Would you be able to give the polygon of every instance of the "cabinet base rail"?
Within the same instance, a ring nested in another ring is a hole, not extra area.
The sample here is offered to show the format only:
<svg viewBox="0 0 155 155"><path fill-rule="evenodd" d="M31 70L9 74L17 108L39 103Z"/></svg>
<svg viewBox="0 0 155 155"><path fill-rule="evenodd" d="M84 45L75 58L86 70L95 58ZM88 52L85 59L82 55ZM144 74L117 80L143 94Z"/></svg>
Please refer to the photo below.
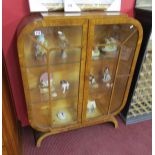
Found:
<svg viewBox="0 0 155 155"><path fill-rule="evenodd" d="M91 120L92 121L87 121L81 124L78 124L73 126L69 128L65 127L67 128L64 128L63 132L66 132L72 130L77 129L88 126L91 126L95 124L107 123L109 122L113 123L114 127L117 128L118 128L118 122L116 118L114 116L110 115L111 116L106 116L106 118L99 121L95 121L95 122ZM60 133L63 131L61 130L63 129L59 130L55 128L48 132L41 132L37 131L34 129L33 128L33 133L35 141L36 146L39 147L40 147L43 140L49 136Z"/></svg>

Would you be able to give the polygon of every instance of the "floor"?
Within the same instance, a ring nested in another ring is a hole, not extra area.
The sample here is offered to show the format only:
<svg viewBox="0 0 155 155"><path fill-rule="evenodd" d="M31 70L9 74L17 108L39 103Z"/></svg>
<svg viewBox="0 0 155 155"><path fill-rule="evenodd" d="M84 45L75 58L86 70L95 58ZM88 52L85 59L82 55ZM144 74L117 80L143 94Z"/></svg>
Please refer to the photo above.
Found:
<svg viewBox="0 0 155 155"><path fill-rule="evenodd" d="M119 123L119 128L115 130L111 123L102 124L90 127L88 127L72 131L51 136L45 139L42 143L40 148L35 147L34 141L32 133L32 130L28 127L23 128L23 155L152 155L152 139L151 141L152 134L152 121L147 121L131 125L125 126L125 125L120 118L117 118Z"/></svg>

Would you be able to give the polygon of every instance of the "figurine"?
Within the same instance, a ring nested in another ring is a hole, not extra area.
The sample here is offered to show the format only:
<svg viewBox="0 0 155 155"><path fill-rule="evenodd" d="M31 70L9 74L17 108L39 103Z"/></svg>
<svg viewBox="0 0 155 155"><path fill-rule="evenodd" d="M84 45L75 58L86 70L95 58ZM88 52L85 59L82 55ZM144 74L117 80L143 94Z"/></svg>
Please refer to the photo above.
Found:
<svg viewBox="0 0 155 155"><path fill-rule="evenodd" d="M97 83L94 76L91 74L90 73L89 80L89 84L93 87L98 88L98 84Z"/></svg>
<svg viewBox="0 0 155 155"><path fill-rule="evenodd" d="M64 95L66 91L69 90L69 85L70 85L68 81L64 80L61 80L60 82L62 90L63 90L63 93Z"/></svg>
<svg viewBox="0 0 155 155"><path fill-rule="evenodd" d="M107 82L111 80L111 78L108 67L104 70L102 81L105 82Z"/></svg>
<svg viewBox="0 0 155 155"><path fill-rule="evenodd" d="M69 46L69 44L68 40L65 35L62 31L58 31L59 45L61 49L61 56L63 59L67 58L67 54L65 50L65 48Z"/></svg>
<svg viewBox="0 0 155 155"><path fill-rule="evenodd" d="M47 51L41 46L38 44L36 44L35 47L35 57L36 59L40 58L40 57L44 59ZM36 38L39 43L46 47L48 46L48 43L44 36L44 35L40 30L40 33L37 33L37 34Z"/></svg>
<svg viewBox="0 0 155 155"><path fill-rule="evenodd" d="M96 108L96 104L95 100L90 101L92 100L88 100L87 107L88 112L90 113L94 112Z"/></svg>
<svg viewBox="0 0 155 155"><path fill-rule="evenodd" d="M42 74L40 78L40 92L43 93L47 93L48 91L48 73L46 72ZM52 96L55 97L57 96L57 92L56 94L55 89L53 83L53 78L51 73L50 76L50 85Z"/></svg>
<svg viewBox="0 0 155 155"><path fill-rule="evenodd" d="M103 52L115 52L117 49L117 41L112 37L109 39L105 39L105 45L106 43L105 47L102 47L101 50Z"/></svg>
<svg viewBox="0 0 155 155"><path fill-rule="evenodd" d="M92 57L96 59L97 58L100 56L100 52L97 46L92 50Z"/></svg>
<svg viewBox="0 0 155 155"><path fill-rule="evenodd" d="M66 115L65 112L59 112L58 111L57 116L60 120L65 120L66 119Z"/></svg>

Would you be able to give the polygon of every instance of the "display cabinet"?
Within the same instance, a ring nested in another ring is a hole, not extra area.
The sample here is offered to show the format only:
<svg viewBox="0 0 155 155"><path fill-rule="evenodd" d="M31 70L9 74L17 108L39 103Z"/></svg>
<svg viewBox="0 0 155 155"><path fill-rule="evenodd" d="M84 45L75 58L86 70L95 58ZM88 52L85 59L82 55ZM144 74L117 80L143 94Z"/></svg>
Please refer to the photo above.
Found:
<svg viewBox="0 0 155 155"><path fill-rule="evenodd" d="M21 71L30 125L36 130L41 132L37 138L37 146L40 146L42 140L46 137L50 135L78 128L106 122L113 122L116 128L118 126L117 121L114 116L120 112L124 106L126 102L138 54L142 39L142 27L138 21L123 14L117 13L89 12L83 13L55 13L33 14L23 20L19 26L18 31L18 52Z"/></svg>

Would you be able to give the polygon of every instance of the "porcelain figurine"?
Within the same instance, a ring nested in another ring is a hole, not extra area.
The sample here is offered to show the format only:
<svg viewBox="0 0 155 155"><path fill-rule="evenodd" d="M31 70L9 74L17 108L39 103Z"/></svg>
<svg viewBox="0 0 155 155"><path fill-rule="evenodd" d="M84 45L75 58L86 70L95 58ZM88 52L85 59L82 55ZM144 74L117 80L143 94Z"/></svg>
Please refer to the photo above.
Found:
<svg viewBox="0 0 155 155"><path fill-rule="evenodd" d="M92 50L92 58L96 59L97 58L100 56L100 51L97 46Z"/></svg>
<svg viewBox="0 0 155 155"><path fill-rule="evenodd" d="M40 92L43 93L48 93L49 88L48 87L48 73L46 72L42 74L40 78ZM56 94L55 89L53 83L53 78L51 73L50 76L50 84L52 96L55 97L57 96L57 92Z"/></svg>
<svg viewBox="0 0 155 155"><path fill-rule="evenodd" d="M41 58L43 58L43 60L45 56L47 51L41 46L38 44L36 44L35 47L35 57L36 59ZM37 41L41 44L46 47L48 46L48 43L46 39L45 38L44 34L41 32L40 33L40 34L36 36Z"/></svg>
<svg viewBox="0 0 155 155"><path fill-rule="evenodd" d="M96 81L94 76L91 74L90 73L89 79L89 83L92 87L97 88L98 88L98 85Z"/></svg>
<svg viewBox="0 0 155 155"><path fill-rule="evenodd" d="M107 67L104 71L102 80L103 82L107 82L111 80L111 76L108 68Z"/></svg>
<svg viewBox="0 0 155 155"><path fill-rule="evenodd" d="M67 54L65 50L65 47L66 49L69 45L69 42L65 35L62 31L58 31L59 45L61 49L61 56L63 59L67 58Z"/></svg>
<svg viewBox="0 0 155 155"><path fill-rule="evenodd" d="M57 116L60 120L65 120L66 119L66 115L65 112L59 112L58 111Z"/></svg>
<svg viewBox="0 0 155 155"><path fill-rule="evenodd" d="M94 112L96 108L96 104L95 100L88 100L87 107L88 112L90 113Z"/></svg>
<svg viewBox="0 0 155 155"><path fill-rule="evenodd" d="M110 39L105 39L105 45L106 43L105 47L102 47L101 50L103 52L115 52L117 49L117 43L116 38L115 40L112 36Z"/></svg>
<svg viewBox="0 0 155 155"><path fill-rule="evenodd" d="M60 82L62 90L63 90L63 94L65 94L68 89L69 91L69 86L70 86L69 82L65 80L61 80Z"/></svg>

